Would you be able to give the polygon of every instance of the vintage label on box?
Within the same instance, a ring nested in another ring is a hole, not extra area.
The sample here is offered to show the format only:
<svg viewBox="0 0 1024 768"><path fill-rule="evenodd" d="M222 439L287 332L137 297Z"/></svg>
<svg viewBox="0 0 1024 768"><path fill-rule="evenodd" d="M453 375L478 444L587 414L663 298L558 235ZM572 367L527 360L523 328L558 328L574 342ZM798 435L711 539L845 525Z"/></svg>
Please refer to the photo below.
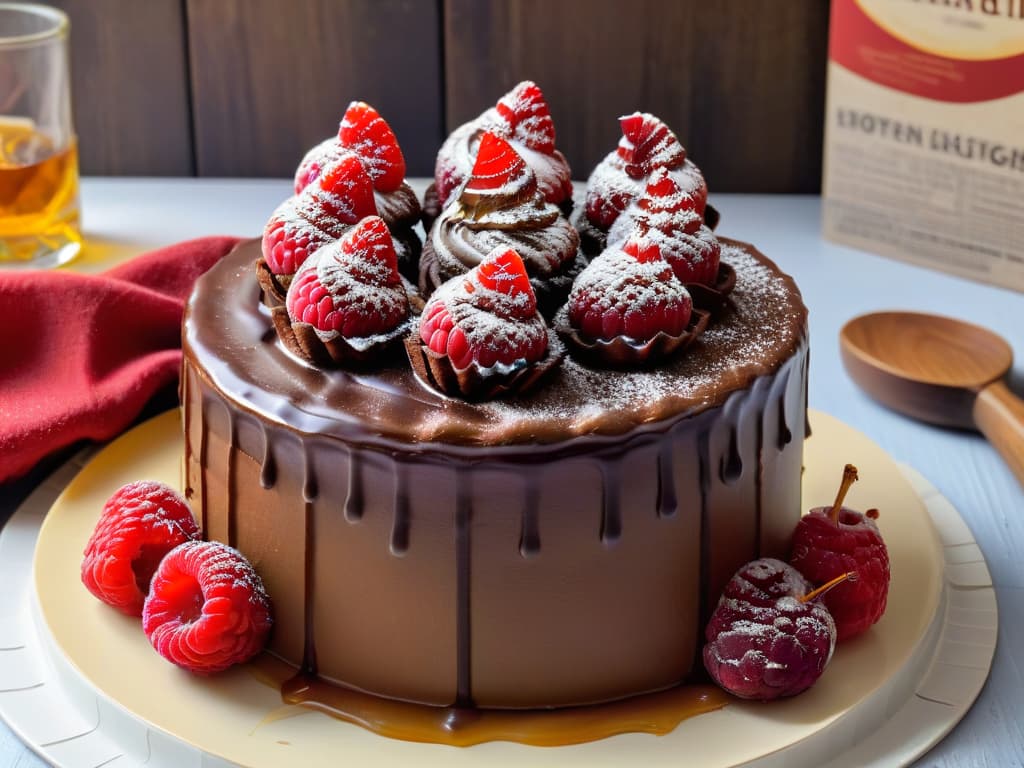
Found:
<svg viewBox="0 0 1024 768"><path fill-rule="evenodd" d="M1024 291L1024 0L832 0L823 190L825 236L835 241L889 256Z"/></svg>

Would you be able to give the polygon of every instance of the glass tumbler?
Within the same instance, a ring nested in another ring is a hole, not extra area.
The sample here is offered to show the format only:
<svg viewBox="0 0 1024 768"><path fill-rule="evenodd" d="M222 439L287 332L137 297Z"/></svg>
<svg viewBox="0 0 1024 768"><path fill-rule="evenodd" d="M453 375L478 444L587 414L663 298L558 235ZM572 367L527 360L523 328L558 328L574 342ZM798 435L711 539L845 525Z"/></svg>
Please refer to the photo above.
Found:
<svg viewBox="0 0 1024 768"><path fill-rule="evenodd" d="M46 268L67 263L80 252L77 144L72 125L68 52L69 23L66 15L56 8L28 3L0 2L0 269L8 267Z"/></svg>

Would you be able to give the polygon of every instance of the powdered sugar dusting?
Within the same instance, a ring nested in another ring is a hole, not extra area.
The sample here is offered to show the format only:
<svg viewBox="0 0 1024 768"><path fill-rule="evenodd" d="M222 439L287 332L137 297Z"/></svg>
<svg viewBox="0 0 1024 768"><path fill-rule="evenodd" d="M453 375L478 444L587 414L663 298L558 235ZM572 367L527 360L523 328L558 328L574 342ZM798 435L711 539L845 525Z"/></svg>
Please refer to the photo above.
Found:
<svg viewBox="0 0 1024 768"><path fill-rule="evenodd" d="M620 214L645 193L647 178L633 178L625 170L626 164L617 151L613 149L595 168L588 179L585 200L586 212L589 222L604 231L608 231ZM669 170L669 175L683 193L689 196L694 202L697 213L702 216L706 205L707 193L706 183L698 167L688 159L678 167Z"/></svg>
<svg viewBox="0 0 1024 768"><path fill-rule="evenodd" d="M676 168L686 160L686 152L676 136L661 119L649 113L637 112L619 119L623 134L616 151L625 162L625 171L635 178L642 178L650 173L653 169L661 167Z"/></svg>
<svg viewBox="0 0 1024 768"><path fill-rule="evenodd" d="M508 138L516 139L529 148L549 154L553 152L555 147L555 128L547 104L539 87L531 81L523 81L499 100L495 108L496 113L502 117L506 123Z"/></svg>
<svg viewBox="0 0 1024 768"><path fill-rule="evenodd" d="M471 173L482 133L492 130L507 139L535 173L539 188L548 202L557 205L572 198L571 171L565 157L554 146L554 126L549 115L543 116L548 110L542 96L543 110L533 111L537 105L516 96L517 90L531 84L527 80L500 100L498 106L490 108L474 119L456 128L443 143L437 157L435 168L435 183L440 203L443 208L450 203L458 188ZM505 99L510 100L504 107L510 115L514 109L518 113L517 123L513 128L508 117L502 115L500 109Z"/></svg>
<svg viewBox="0 0 1024 768"><path fill-rule="evenodd" d="M479 349L487 347L496 350L528 348L536 344L539 338L547 336L547 329L543 319L536 310L536 300L531 290L502 291L487 288L474 270L464 277L450 280L441 286L432 297L430 303L443 302L455 324L462 330L472 348ZM500 271L490 276L497 282L501 282Z"/></svg>
<svg viewBox="0 0 1024 768"><path fill-rule="evenodd" d="M569 355L552 380L526 400L496 401L479 405L497 424L517 420L561 422L581 431L614 413L633 421L658 418L675 403L693 406L718 389L732 390L725 382L744 375L764 375L764 360L779 362L772 350L796 349L805 334L803 319L807 314L790 281L740 247L724 243L722 258L736 270L737 280L732 296L735 307L727 316L712 324L702 336L679 357L651 370L629 371L590 368Z"/></svg>
<svg viewBox="0 0 1024 768"><path fill-rule="evenodd" d="M585 303L587 311L602 314L613 308L624 314L628 309L646 313L669 302L676 303L683 299L689 299L688 292L675 278L667 262L661 258L643 262L617 248L610 248L593 260L576 278L569 299L570 306L575 307L579 303Z"/></svg>

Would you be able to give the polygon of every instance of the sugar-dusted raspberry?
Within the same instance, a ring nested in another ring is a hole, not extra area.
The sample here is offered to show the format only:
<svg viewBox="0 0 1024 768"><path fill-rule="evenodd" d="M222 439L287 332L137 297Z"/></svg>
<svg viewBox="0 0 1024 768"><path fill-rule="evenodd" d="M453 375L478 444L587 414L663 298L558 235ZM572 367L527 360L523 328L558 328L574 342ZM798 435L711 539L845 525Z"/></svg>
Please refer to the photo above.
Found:
<svg viewBox="0 0 1024 768"><path fill-rule="evenodd" d="M663 121L651 114L637 112L619 118L623 135L616 150L624 162L624 170L631 178L638 179L646 177L655 169L661 167L670 169L680 167L686 161L686 152L675 135Z"/></svg>
<svg viewBox="0 0 1024 768"><path fill-rule="evenodd" d="M288 291L286 305L291 322L311 324L323 340L339 335L348 338L368 337L392 330L408 317L409 307L407 294L402 284L392 237L383 220L376 216L369 216L347 231L341 239L322 248L295 277Z"/></svg>
<svg viewBox="0 0 1024 768"><path fill-rule="evenodd" d="M807 689L819 678L832 656L836 640L836 629L828 610L817 598L836 583L825 585L817 590L792 567L778 560L765 558L751 562L741 568L728 583L706 628L706 644L703 650L704 664L711 677L724 689L742 698L766 700L795 695Z"/></svg>
<svg viewBox="0 0 1024 768"><path fill-rule="evenodd" d="M522 81L497 102L496 111L506 125L502 127L495 126L492 130L500 131L505 138L518 141L531 149L548 154L555 152L555 127L546 101L539 87L533 81Z"/></svg>
<svg viewBox="0 0 1024 768"><path fill-rule="evenodd" d="M123 486L108 499L85 549L81 570L81 578L87 589L100 600L130 615L140 616L154 571L165 554L180 544L198 537L198 529L191 511L182 497L166 485L151 481L139 481Z"/></svg>
<svg viewBox="0 0 1024 768"><path fill-rule="evenodd" d="M841 505L850 486L857 478L857 469L851 465L846 465L841 486L833 507L814 508L798 522L792 539L790 563L812 582L825 582L844 572L857 572L857 580L839 585L824 598L837 626L838 640L842 642L864 632L880 619L886 609L890 574L890 565L887 549L875 521L879 511L870 509L865 514Z"/></svg>
<svg viewBox="0 0 1024 768"><path fill-rule="evenodd" d="M271 604L260 578L246 558L237 550L217 542L187 542L170 551L162 561L153 578L151 588L143 609L143 629L154 648L166 659L195 673L211 674L250 659L262 649L272 624Z"/></svg>
<svg viewBox="0 0 1024 768"><path fill-rule="evenodd" d="M521 361L534 362L545 356L548 341L546 325L537 312L536 298L521 258L513 249L498 248L466 275L452 278L434 293L424 310L420 324L420 338L436 354L447 355L454 369L463 370L473 362L485 369L498 365L512 366Z"/></svg>
<svg viewBox="0 0 1024 768"><path fill-rule="evenodd" d="M437 156L435 168L435 190L441 210L447 206L466 178L470 176L482 136L486 132L495 133L509 142L529 166L546 201L555 205L570 207L573 192L571 171L564 155L555 148L555 129L547 103L539 87L533 82L523 81L502 97L495 106L454 130L444 142Z"/></svg>
<svg viewBox="0 0 1024 768"><path fill-rule="evenodd" d="M537 189L535 176L530 170L522 158L506 140L491 132L485 132L481 139L476 159L470 176L460 194L460 200L468 204L475 204L493 198L497 200L526 197L533 195Z"/></svg>
<svg viewBox="0 0 1024 768"><path fill-rule="evenodd" d="M684 286L676 279L671 267L663 258L655 242L636 236L620 248L610 248L592 261L576 279L569 297L569 323L589 338L609 341L619 336L625 336L636 342L644 342L663 332L671 336L679 336L688 325L692 311L692 301Z"/></svg>
<svg viewBox="0 0 1024 768"><path fill-rule="evenodd" d="M300 196L300 208L307 219L325 231L330 231L332 222L351 226L367 216L376 215L377 211L373 190L373 183L361 160L355 154L346 154L335 162L325 167L318 178L317 183L307 188L311 192L309 200Z"/></svg>
<svg viewBox="0 0 1024 768"><path fill-rule="evenodd" d="M404 157L392 129L374 108L364 102L355 101L349 105L341 122L338 137L340 144L354 152L364 164L377 190L381 192L391 192L397 190L405 179L406 167Z"/></svg>
<svg viewBox="0 0 1024 768"><path fill-rule="evenodd" d="M609 246L625 241L634 234L640 234L658 244L662 255L671 266L680 282L712 285L717 280L721 253L721 245L711 230L704 223L693 197L682 189L666 168L657 168L648 178L643 195L617 218L608 234Z"/></svg>
<svg viewBox="0 0 1024 768"><path fill-rule="evenodd" d="M586 220L602 232L607 232L623 212L644 193L648 176L660 168L668 169L673 180L694 200L697 213L703 217L707 200L707 185L700 171L686 156L686 152L671 129L660 119L647 113L636 113L619 118L623 134L616 149L609 153L595 168L588 179L585 206Z"/></svg>
<svg viewBox="0 0 1024 768"><path fill-rule="evenodd" d="M350 227L365 217L377 214L372 182L358 157L350 153L346 153L320 170L314 182L305 187L301 193L285 201L274 211L264 230L262 242L262 255L271 272L280 276L292 276L310 255L325 245L336 240Z"/></svg>
<svg viewBox="0 0 1024 768"><path fill-rule="evenodd" d="M285 201L274 211L265 228L262 243L262 253L269 268L275 275L293 275L312 253L334 240L331 233L321 230L302 217L296 210L297 198L293 197Z"/></svg>

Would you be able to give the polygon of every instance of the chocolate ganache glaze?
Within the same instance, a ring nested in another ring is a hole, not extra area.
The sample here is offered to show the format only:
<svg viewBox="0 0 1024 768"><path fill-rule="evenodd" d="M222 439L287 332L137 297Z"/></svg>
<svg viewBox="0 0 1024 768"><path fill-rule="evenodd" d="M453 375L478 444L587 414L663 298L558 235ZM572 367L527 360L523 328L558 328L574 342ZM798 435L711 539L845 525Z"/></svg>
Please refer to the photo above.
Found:
<svg viewBox="0 0 1024 768"><path fill-rule="evenodd" d="M316 369L291 356L278 341L252 272L260 244L246 242L200 279L185 313L183 383L186 494L200 513L204 536L239 547L262 575L276 609L272 652L312 677L380 696L443 707L544 708L603 702L675 686L698 670L701 629L723 586L739 565L756 557L782 555L800 510L800 480L806 413L807 352L806 311L794 282L749 245L723 239L723 257L738 273L731 307L684 355L650 371L589 369L570 357L539 390L525 397L472 404L448 398L422 386L402 360L369 373Z"/></svg>

